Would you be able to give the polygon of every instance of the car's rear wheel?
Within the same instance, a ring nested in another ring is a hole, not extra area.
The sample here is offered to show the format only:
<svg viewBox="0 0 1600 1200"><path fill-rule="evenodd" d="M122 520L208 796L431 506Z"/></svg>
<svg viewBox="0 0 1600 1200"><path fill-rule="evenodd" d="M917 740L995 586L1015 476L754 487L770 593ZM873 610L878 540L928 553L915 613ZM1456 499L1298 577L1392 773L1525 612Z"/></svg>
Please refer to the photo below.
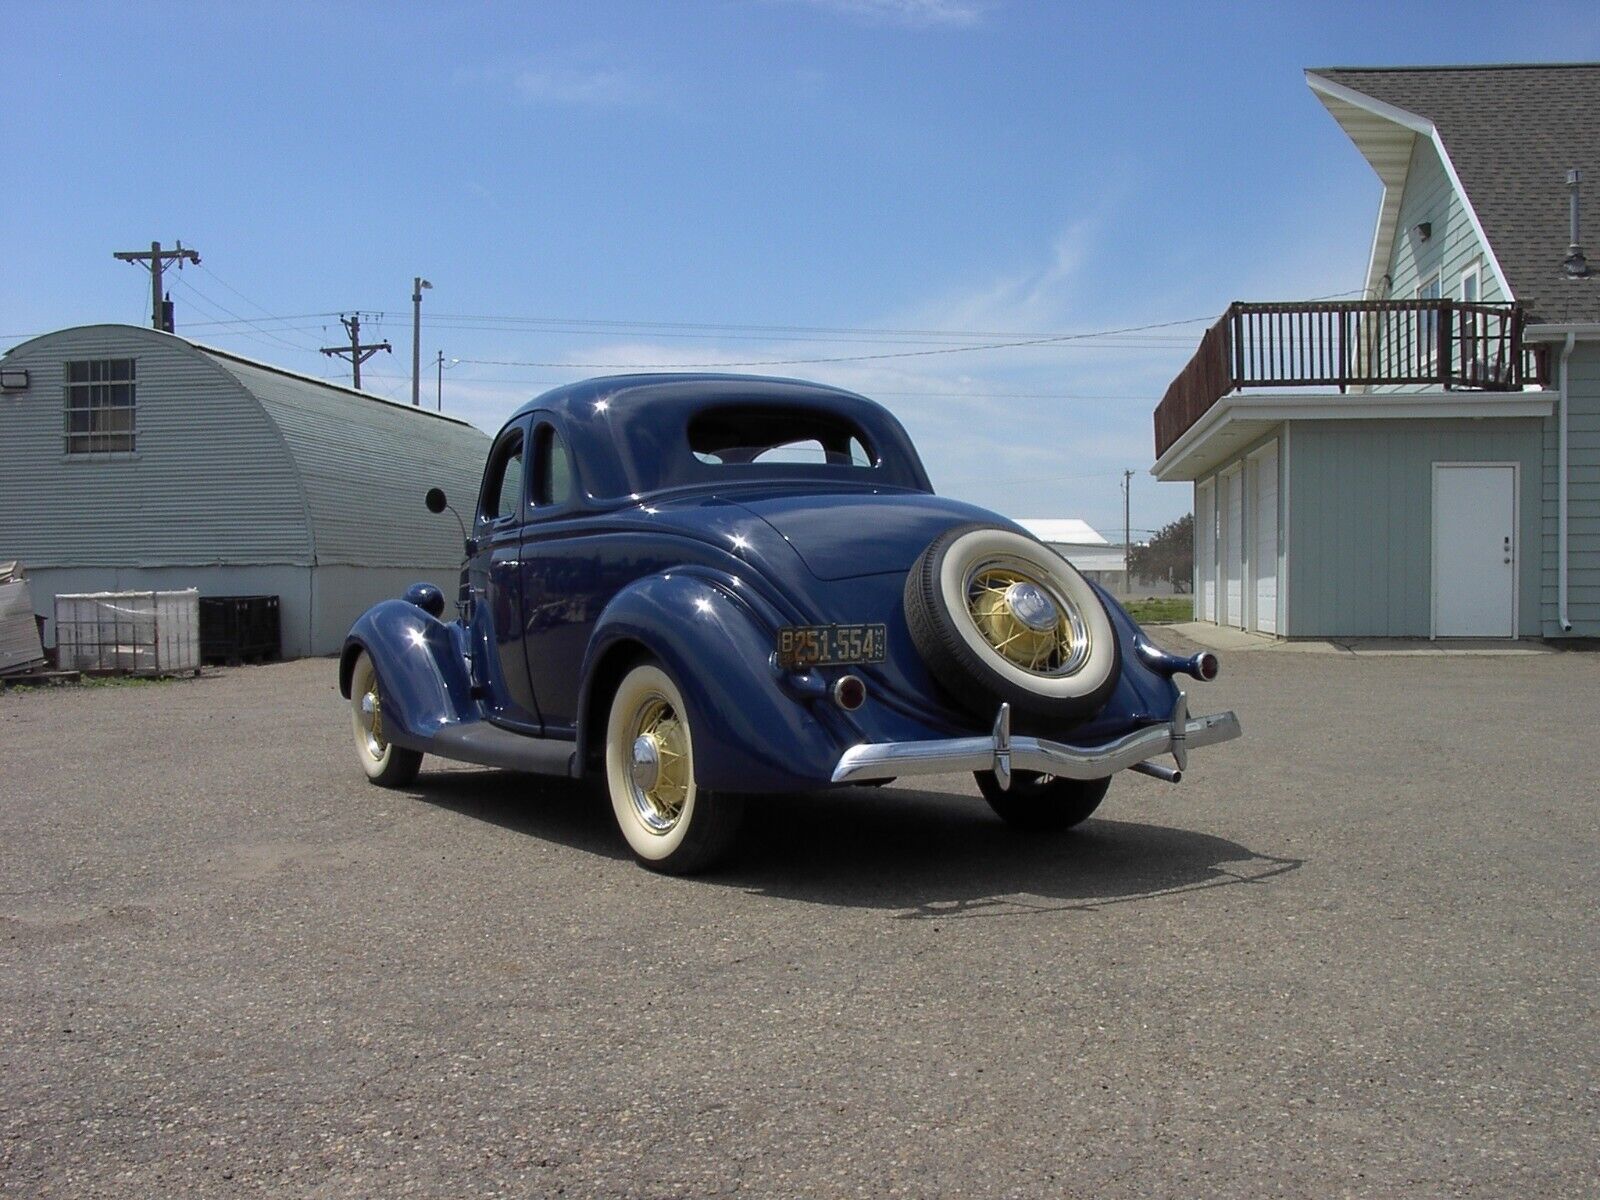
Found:
<svg viewBox="0 0 1600 1200"><path fill-rule="evenodd" d="M904 591L904 607L911 636L930 671L954 701L982 720L992 720L1000 702L1009 703L1019 723L1055 729L1087 720L1103 706L1117 682L1121 653L1108 614L1093 587L1062 557L1022 533L989 525L965 525L947 531L928 546L909 572Z"/></svg>
<svg viewBox="0 0 1600 1200"><path fill-rule="evenodd" d="M993 811L1009 824L1028 831L1043 832L1064 830L1080 824L1095 812L1107 793L1111 779L1081 780L1021 771L1013 773L1009 788L1002 788L993 772L983 771L974 773L980 789Z"/></svg>
<svg viewBox="0 0 1600 1200"><path fill-rule="evenodd" d="M655 662L644 662L632 668L622 679L613 698L607 724L605 747L606 783L617 825L638 861L647 868L664 873L685 874L708 868L727 854L737 835L741 810L736 797L699 788L695 782L693 733L687 707L674 680Z"/></svg>
<svg viewBox="0 0 1600 1200"><path fill-rule="evenodd" d="M404 786L416 779L423 757L421 752L398 746L388 740L384 724L382 692L374 664L366 651L362 650L358 655L351 674L350 697L354 735L358 759L369 781L379 786L392 787Z"/></svg>

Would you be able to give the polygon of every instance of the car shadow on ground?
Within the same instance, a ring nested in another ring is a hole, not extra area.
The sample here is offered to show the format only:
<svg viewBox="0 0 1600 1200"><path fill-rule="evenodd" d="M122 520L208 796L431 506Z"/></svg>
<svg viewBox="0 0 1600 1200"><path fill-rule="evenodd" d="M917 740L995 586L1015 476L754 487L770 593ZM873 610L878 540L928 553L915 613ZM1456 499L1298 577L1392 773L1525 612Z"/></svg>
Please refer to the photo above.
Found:
<svg viewBox="0 0 1600 1200"><path fill-rule="evenodd" d="M743 840L730 864L696 878L704 886L734 887L771 897L828 905L882 909L901 919L966 919L1094 909L1222 887L1262 886L1301 867L1304 860L1263 853L1230 840L1190 829L1116 819L1115 791L1097 817L1070 831L1044 835L1019 832L1002 823L976 795L898 788L846 788L818 793L749 798ZM504 828L606 858L629 858L604 798L588 786L504 772L474 771L425 772L407 792L419 800Z"/></svg>

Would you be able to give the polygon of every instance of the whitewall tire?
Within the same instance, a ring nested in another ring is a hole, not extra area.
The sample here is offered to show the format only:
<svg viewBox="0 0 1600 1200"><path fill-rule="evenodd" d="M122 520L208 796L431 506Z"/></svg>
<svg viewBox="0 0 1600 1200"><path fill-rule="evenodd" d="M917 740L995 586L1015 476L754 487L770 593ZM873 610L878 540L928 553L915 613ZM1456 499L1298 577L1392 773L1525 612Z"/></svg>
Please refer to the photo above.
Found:
<svg viewBox="0 0 1600 1200"><path fill-rule="evenodd" d="M736 797L705 791L695 781L693 732L687 706L674 680L656 663L646 661L634 666L622 679L612 699L605 735L605 781L618 827L637 860L651 870L681 875L709 867L728 851L736 835L740 811Z"/></svg>
<svg viewBox="0 0 1600 1200"><path fill-rule="evenodd" d="M358 760L370 782L385 787L403 786L413 781L418 774L423 756L421 752L398 746L388 740L384 725L382 692L373 662L366 651L361 650L352 669L350 690L353 730Z"/></svg>
<svg viewBox="0 0 1600 1200"><path fill-rule="evenodd" d="M912 638L932 674L956 700L979 718L992 720L1000 702L1009 702L1016 716L1052 722L1082 722L1099 711L1117 682L1121 655L1109 615L1094 587L1060 555L1021 533L990 525L970 525L952 528L929 545L907 575L903 604Z"/></svg>

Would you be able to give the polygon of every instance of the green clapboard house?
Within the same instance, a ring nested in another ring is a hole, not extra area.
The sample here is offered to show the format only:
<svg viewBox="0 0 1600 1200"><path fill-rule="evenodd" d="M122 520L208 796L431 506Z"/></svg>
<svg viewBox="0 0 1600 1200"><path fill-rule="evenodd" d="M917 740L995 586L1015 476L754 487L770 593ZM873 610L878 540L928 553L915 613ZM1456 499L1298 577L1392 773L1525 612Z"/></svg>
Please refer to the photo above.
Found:
<svg viewBox="0 0 1600 1200"><path fill-rule="evenodd" d="M1155 410L1156 477L1194 486L1197 618L1282 637L1600 637L1600 242L1585 260L1582 230L1600 230L1600 63L1307 71L1308 84L1385 185L1361 301L1232 304Z"/></svg>

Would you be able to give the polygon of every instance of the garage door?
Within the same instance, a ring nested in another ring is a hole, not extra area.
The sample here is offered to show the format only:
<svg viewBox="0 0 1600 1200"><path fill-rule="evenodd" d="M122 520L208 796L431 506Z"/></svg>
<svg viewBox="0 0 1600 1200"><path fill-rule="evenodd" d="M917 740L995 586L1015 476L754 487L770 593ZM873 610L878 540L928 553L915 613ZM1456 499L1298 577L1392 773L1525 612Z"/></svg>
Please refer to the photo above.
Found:
<svg viewBox="0 0 1600 1200"><path fill-rule="evenodd" d="M1216 609L1217 574L1216 569L1216 513L1214 484L1209 480L1196 486L1196 526L1195 555L1197 619L1215 621L1217 616Z"/></svg>
<svg viewBox="0 0 1600 1200"><path fill-rule="evenodd" d="M1222 561L1224 581L1220 623L1241 628L1245 627L1244 600L1244 532L1243 471L1237 466L1220 477L1222 519Z"/></svg>
<svg viewBox="0 0 1600 1200"><path fill-rule="evenodd" d="M1278 449L1275 441L1251 456L1249 462L1251 525L1252 529L1250 561L1252 578L1251 628L1264 633L1277 633L1278 625Z"/></svg>

